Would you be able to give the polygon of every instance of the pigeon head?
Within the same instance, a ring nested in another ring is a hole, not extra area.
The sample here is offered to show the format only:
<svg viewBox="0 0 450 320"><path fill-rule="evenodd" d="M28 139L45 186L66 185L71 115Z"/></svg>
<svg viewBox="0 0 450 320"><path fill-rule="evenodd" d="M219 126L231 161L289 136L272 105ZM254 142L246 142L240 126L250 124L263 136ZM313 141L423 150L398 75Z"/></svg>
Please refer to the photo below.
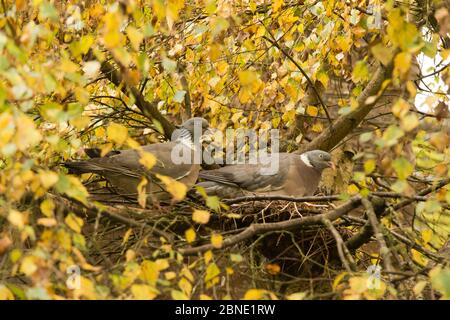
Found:
<svg viewBox="0 0 450 320"><path fill-rule="evenodd" d="M207 120L201 117L193 117L186 121L181 125L181 128L183 128L190 132L191 135L194 135L194 131L196 130L200 133L202 133L209 129L209 124Z"/></svg>
<svg viewBox="0 0 450 320"><path fill-rule="evenodd" d="M207 120L201 117L193 117L186 121L174 131L172 135L172 141L180 140L189 141L187 142L199 141L201 142L207 140L210 136L210 130L209 124Z"/></svg>
<svg viewBox="0 0 450 320"><path fill-rule="evenodd" d="M335 169L335 165L334 164L331 160L331 155L327 152L320 150L314 150L303 153L300 157L307 166L312 167L320 171L321 171L327 168L331 168Z"/></svg>

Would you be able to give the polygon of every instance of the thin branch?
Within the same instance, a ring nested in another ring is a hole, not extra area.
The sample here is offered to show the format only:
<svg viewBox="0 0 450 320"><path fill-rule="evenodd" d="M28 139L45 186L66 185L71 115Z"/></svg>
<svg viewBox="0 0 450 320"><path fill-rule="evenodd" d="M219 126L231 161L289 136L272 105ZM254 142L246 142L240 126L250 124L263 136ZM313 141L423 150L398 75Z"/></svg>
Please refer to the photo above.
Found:
<svg viewBox="0 0 450 320"><path fill-rule="evenodd" d="M163 133L166 138L170 139L173 131L175 130L175 126L162 115L158 109L157 104L153 102L151 103L147 101L138 88L130 85L125 85L123 76L106 60L101 62L101 72L114 84L119 88L120 87L122 92L127 95L130 94L134 96L136 105L142 112L146 117L153 121L154 120L158 121L161 125L164 131Z"/></svg>
<svg viewBox="0 0 450 320"><path fill-rule="evenodd" d="M179 249L179 252L184 255L193 255L211 250L222 249L246 240L256 235L273 231L288 230L298 227L304 226L308 226L322 223L322 219L326 218L330 221L333 221L360 205L361 200L361 196L355 196L340 206L333 210L323 214L293 219L279 222L256 224L252 224L243 231L237 234L223 240L221 248L216 248L211 244L207 244L196 247L184 248Z"/></svg>
<svg viewBox="0 0 450 320"><path fill-rule="evenodd" d="M222 201L227 204L232 204L252 201L271 200L271 201L278 200L296 202L318 202L331 201L338 200L342 198L340 195L322 196L315 196L297 197L277 195L255 195L251 196L245 196L227 200Z"/></svg>
<svg viewBox="0 0 450 320"><path fill-rule="evenodd" d="M338 253L342 263L348 272L354 272L357 270L355 262L338 231L337 230L333 225L329 219L323 218L322 220L323 224L327 227L332 234L335 239L337 246Z"/></svg>
<svg viewBox="0 0 450 320"><path fill-rule="evenodd" d="M268 41L274 46L280 50L292 63L296 66L306 79L308 83L311 87L320 103L323 109L330 124L330 128L332 128L333 124L331 117L325 104L322 98L314 84L307 74L294 58L280 46L276 39L269 29L266 26L266 29L273 39L273 40L265 36L263 36L264 39Z"/></svg>
<svg viewBox="0 0 450 320"><path fill-rule="evenodd" d="M108 206L106 210L101 211L101 215L120 223L131 227L135 227L149 229L151 233L161 236L165 238L169 241L173 241L173 236L148 224L139 222L133 219L125 217L121 214L122 210ZM60 204L76 214L82 216L88 215L88 216L96 218L99 212L99 209L90 205L85 205L79 202L75 202L74 200L70 200L63 197L52 194L48 194L54 201Z"/></svg>
<svg viewBox="0 0 450 320"><path fill-rule="evenodd" d="M390 250L387 245L382 232L381 227L378 222L378 219L375 213L372 203L367 198L363 198L362 201L363 206L365 207L368 218L375 236L380 246L380 254L383 259L383 263L387 272L392 272L394 271L390 254Z"/></svg>

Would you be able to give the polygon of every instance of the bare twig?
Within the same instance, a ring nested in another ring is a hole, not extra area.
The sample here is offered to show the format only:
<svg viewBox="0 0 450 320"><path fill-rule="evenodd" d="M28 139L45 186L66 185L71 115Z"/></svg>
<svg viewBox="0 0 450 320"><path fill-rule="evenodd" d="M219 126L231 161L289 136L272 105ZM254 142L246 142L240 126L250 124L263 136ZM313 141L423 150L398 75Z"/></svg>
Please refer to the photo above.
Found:
<svg viewBox="0 0 450 320"><path fill-rule="evenodd" d="M147 224L126 217L121 214L122 210L114 208L109 206L105 210L101 211L101 215L120 223L132 227L136 227L141 228L150 229L150 232L163 237L169 241L173 241L173 236L165 232ZM48 194L48 197L52 198L56 202L62 205L67 208L71 211L78 215L83 216L89 216L95 218L97 218L99 211L96 207L82 204L82 203L67 199L63 197L52 194Z"/></svg>
<svg viewBox="0 0 450 320"><path fill-rule="evenodd" d="M246 240L258 234L275 231L288 230L302 226L307 226L322 223L322 219L326 218L330 221L333 221L360 205L361 197L359 196L355 196L334 210L328 212L323 214L293 219L285 221L259 224L252 224L243 231L237 234L223 240L221 248L225 248ZM211 250L219 249L210 244L206 244L196 247L178 249L184 255L192 255Z"/></svg>
<svg viewBox="0 0 450 320"><path fill-rule="evenodd" d="M382 232L376 215L372 203L367 198L363 198L362 201L363 206L365 207L368 218L371 225L376 238L380 246L380 253L382 257L385 268L387 272L391 272L395 271L392 265L390 254L390 250L387 245Z"/></svg>
<svg viewBox="0 0 450 320"><path fill-rule="evenodd" d="M356 271L356 264L354 260L344 242L342 238L337 230L333 225L329 219L323 218L322 221L325 226L329 229L335 239L339 256L342 263L348 272L352 272Z"/></svg>

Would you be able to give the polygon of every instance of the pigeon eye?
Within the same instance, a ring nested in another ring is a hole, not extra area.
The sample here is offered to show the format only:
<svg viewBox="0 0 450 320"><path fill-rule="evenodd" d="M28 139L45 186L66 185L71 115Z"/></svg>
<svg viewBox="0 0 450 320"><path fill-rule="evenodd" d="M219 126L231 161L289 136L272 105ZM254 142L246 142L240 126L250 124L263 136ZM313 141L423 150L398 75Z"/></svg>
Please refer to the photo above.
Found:
<svg viewBox="0 0 450 320"><path fill-rule="evenodd" d="M321 154L318 156L321 158L323 158L323 155Z"/></svg>

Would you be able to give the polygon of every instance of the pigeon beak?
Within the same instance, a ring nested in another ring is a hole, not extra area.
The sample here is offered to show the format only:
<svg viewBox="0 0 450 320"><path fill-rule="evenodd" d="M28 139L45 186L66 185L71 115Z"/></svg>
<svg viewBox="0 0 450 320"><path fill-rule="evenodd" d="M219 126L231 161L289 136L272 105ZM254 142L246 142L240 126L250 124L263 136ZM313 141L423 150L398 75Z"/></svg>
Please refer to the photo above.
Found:
<svg viewBox="0 0 450 320"><path fill-rule="evenodd" d="M329 167L334 170L336 170L336 168L335 164L331 161L328 162L328 167Z"/></svg>

